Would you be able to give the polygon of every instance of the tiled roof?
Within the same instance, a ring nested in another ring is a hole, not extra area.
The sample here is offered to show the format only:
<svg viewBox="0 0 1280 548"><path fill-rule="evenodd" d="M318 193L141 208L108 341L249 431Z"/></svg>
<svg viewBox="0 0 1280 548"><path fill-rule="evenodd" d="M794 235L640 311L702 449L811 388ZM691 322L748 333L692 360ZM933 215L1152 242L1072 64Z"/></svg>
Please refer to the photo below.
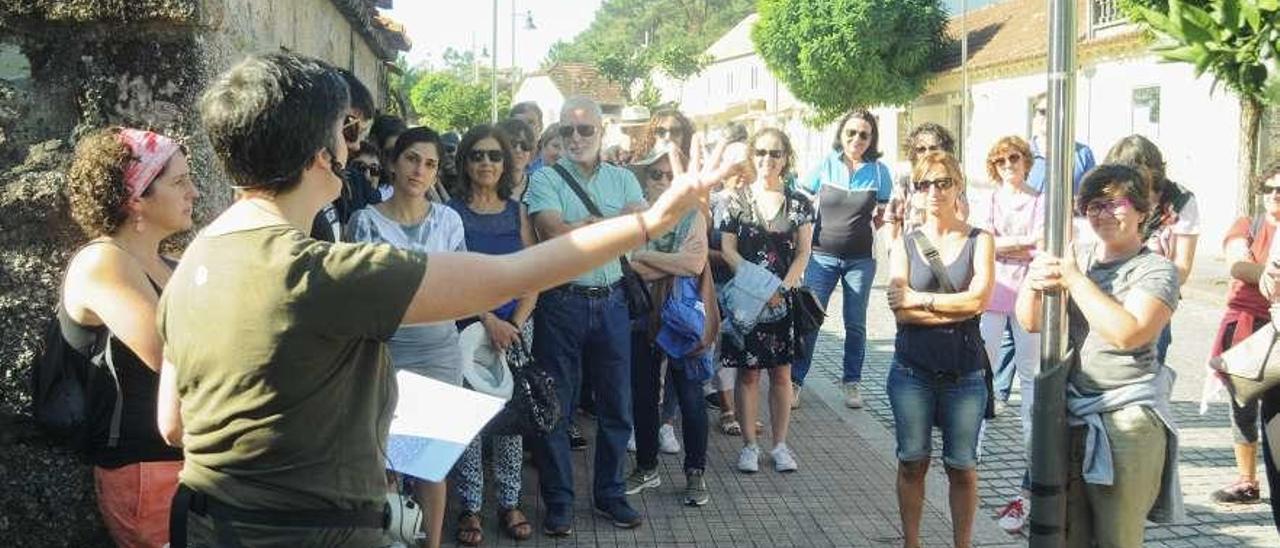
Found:
<svg viewBox="0 0 1280 548"><path fill-rule="evenodd" d="M531 76L547 75L565 98L577 95L585 96L602 105L621 105L625 103L623 91L620 85L609 81L603 77L595 67L586 63L560 63L546 70L531 74Z"/></svg>
<svg viewBox="0 0 1280 548"><path fill-rule="evenodd" d="M969 69L978 69L1047 56L1048 36L1048 23L1047 2L1043 0L1008 0L970 11L964 24L968 27L969 45ZM1079 38L1079 46L1098 44L1115 40L1131 38L1140 31L1132 27L1118 33L1110 33L1087 40L1089 22L1087 5L1090 0L1077 0L1077 34ZM960 68L960 50L958 40L937 71L944 73ZM960 36L961 17L956 16L949 21L946 33L957 41Z"/></svg>
<svg viewBox="0 0 1280 548"><path fill-rule="evenodd" d="M378 8L390 8L393 0L331 0L339 10L352 24L356 31L366 38L377 55L384 59L394 59L397 51L404 51L409 49L409 41L402 28L398 29L393 29L384 24L383 17L378 12Z"/></svg>

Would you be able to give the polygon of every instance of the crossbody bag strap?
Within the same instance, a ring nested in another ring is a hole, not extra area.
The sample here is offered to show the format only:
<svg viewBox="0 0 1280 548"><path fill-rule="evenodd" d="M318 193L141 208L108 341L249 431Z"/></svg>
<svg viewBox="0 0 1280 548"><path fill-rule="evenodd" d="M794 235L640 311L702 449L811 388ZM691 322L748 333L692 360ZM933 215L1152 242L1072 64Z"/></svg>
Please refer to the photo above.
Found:
<svg viewBox="0 0 1280 548"><path fill-rule="evenodd" d="M911 232L910 236L918 249L925 257L942 290L947 293L955 293L956 289L949 277L947 270L941 259L938 251L924 234L918 230Z"/></svg>
<svg viewBox="0 0 1280 548"><path fill-rule="evenodd" d="M115 389L115 398L110 421L107 447L116 447L119 442L121 428L123 405L123 389L118 371L114 362L112 345L111 341L113 337L108 330L106 338L105 355L105 363L114 383Z"/></svg>
<svg viewBox="0 0 1280 548"><path fill-rule="evenodd" d="M571 174L562 166L557 164L552 164L553 169L560 175L573 191L590 214L596 217L606 218L585 190ZM625 254L619 256L619 261L624 271L630 271L631 267Z"/></svg>

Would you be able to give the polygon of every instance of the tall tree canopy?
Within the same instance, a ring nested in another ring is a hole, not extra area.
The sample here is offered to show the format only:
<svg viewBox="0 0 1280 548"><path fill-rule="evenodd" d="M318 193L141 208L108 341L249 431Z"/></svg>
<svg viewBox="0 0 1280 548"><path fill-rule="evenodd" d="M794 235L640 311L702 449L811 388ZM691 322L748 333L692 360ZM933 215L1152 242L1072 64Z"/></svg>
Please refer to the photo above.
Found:
<svg viewBox="0 0 1280 548"><path fill-rule="evenodd" d="M568 42L557 42L551 49L543 66L550 66L560 62L583 62L593 64L604 77L621 85L630 98L633 84L645 81L651 70L657 68L676 79L685 79L700 72L707 62L703 53L714 41L755 10L755 0L604 0L590 27Z"/></svg>
<svg viewBox="0 0 1280 548"><path fill-rule="evenodd" d="M1121 0L1121 7L1129 17L1155 34L1159 40L1155 50L1170 61L1194 64L1197 75L1208 74L1240 96L1242 112L1241 137L1242 146L1240 191L1247 193L1252 175L1257 167L1258 143L1263 106L1280 101L1280 0Z"/></svg>
<svg viewBox="0 0 1280 548"><path fill-rule="evenodd" d="M852 108L888 104L907 104L922 93L947 43L944 30L948 15L939 0L759 0L760 18L752 34L756 49L771 70L795 96L816 110L816 122L827 122Z"/></svg>
<svg viewBox="0 0 1280 548"><path fill-rule="evenodd" d="M450 70L422 73L410 92L410 102L421 123L442 132L452 130L463 131L475 125L490 122L491 91L488 81L473 82ZM499 88L499 111L509 109L511 90Z"/></svg>

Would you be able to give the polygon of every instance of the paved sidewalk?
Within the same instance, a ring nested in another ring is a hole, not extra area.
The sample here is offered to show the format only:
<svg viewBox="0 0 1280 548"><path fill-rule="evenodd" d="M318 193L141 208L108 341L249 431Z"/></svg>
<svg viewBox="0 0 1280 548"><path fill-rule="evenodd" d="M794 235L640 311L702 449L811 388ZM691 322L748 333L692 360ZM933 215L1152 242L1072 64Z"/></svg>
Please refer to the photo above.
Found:
<svg viewBox="0 0 1280 548"><path fill-rule="evenodd" d="M712 546L735 547L902 546L894 487L896 470L892 432L866 412L845 409L837 386L820 382L805 390L803 407L794 412L788 442L795 451L801 470L790 474L776 474L767 455L768 432L761 436L761 446L766 449L759 474L744 475L734 469L741 439L718 433L713 409L706 476L713 500L702 508L686 508L679 503L684 486L681 455L660 455L661 486L629 499L647 520L639 529L623 531L591 512L589 493L591 450L574 453L577 491L575 534L561 541L544 536L539 529L543 509L536 493L536 472L527 463L522 504L537 530L531 540L517 544L498 532L489 494L484 518L486 546ZM945 494L945 477L937 466L931 473L923 523L923 541L930 546L951 546L951 529ZM986 515L979 516L975 534L975 546L1018 546L1017 540L1007 536ZM841 340L829 332L821 337L817 378L834 370ZM444 544L454 546L456 511L452 507L445 520ZM593 426L592 420L577 416L580 425ZM583 428L590 438L594 428Z"/></svg>

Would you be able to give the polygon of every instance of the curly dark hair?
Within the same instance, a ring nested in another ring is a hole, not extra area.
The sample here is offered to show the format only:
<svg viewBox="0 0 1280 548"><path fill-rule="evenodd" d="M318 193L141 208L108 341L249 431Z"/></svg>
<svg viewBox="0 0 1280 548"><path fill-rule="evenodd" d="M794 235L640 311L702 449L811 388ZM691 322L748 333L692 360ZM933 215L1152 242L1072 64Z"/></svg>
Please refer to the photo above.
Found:
<svg viewBox="0 0 1280 548"><path fill-rule="evenodd" d="M655 132L663 120L672 119L684 130L681 141L678 145L680 154L686 161L690 156L690 151L692 144L692 137L696 129L688 117L678 110L672 108L660 109L653 114L644 132L641 136L638 143L633 143L633 151L635 159L643 158L652 152L657 140Z"/></svg>
<svg viewBox="0 0 1280 548"><path fill-rule="evenodd" d="M80 139L75 148L73 161L68 173L69 182L67 194L72 216L85 232L94 237L110 235L116 233L128 219L128 212L125 207L129 200L129 192L124 182L124 172L129 163L137 159L129 148L116 138L121 127L113 127L92 132ZM153 187L149 186L143 191L143 196L149 195Z"/></svg>
<svg viewBox="0 0 1280 548"><path fill-rule="evenodd" d="M914 148L915 142L920 135L925 134L934 135L941 150L955 155L955 140L949 130L939 124L932 122L924 122L913 129L909 134L906 140L905 146L912 161L913 166L919 155Z"/></svg>

